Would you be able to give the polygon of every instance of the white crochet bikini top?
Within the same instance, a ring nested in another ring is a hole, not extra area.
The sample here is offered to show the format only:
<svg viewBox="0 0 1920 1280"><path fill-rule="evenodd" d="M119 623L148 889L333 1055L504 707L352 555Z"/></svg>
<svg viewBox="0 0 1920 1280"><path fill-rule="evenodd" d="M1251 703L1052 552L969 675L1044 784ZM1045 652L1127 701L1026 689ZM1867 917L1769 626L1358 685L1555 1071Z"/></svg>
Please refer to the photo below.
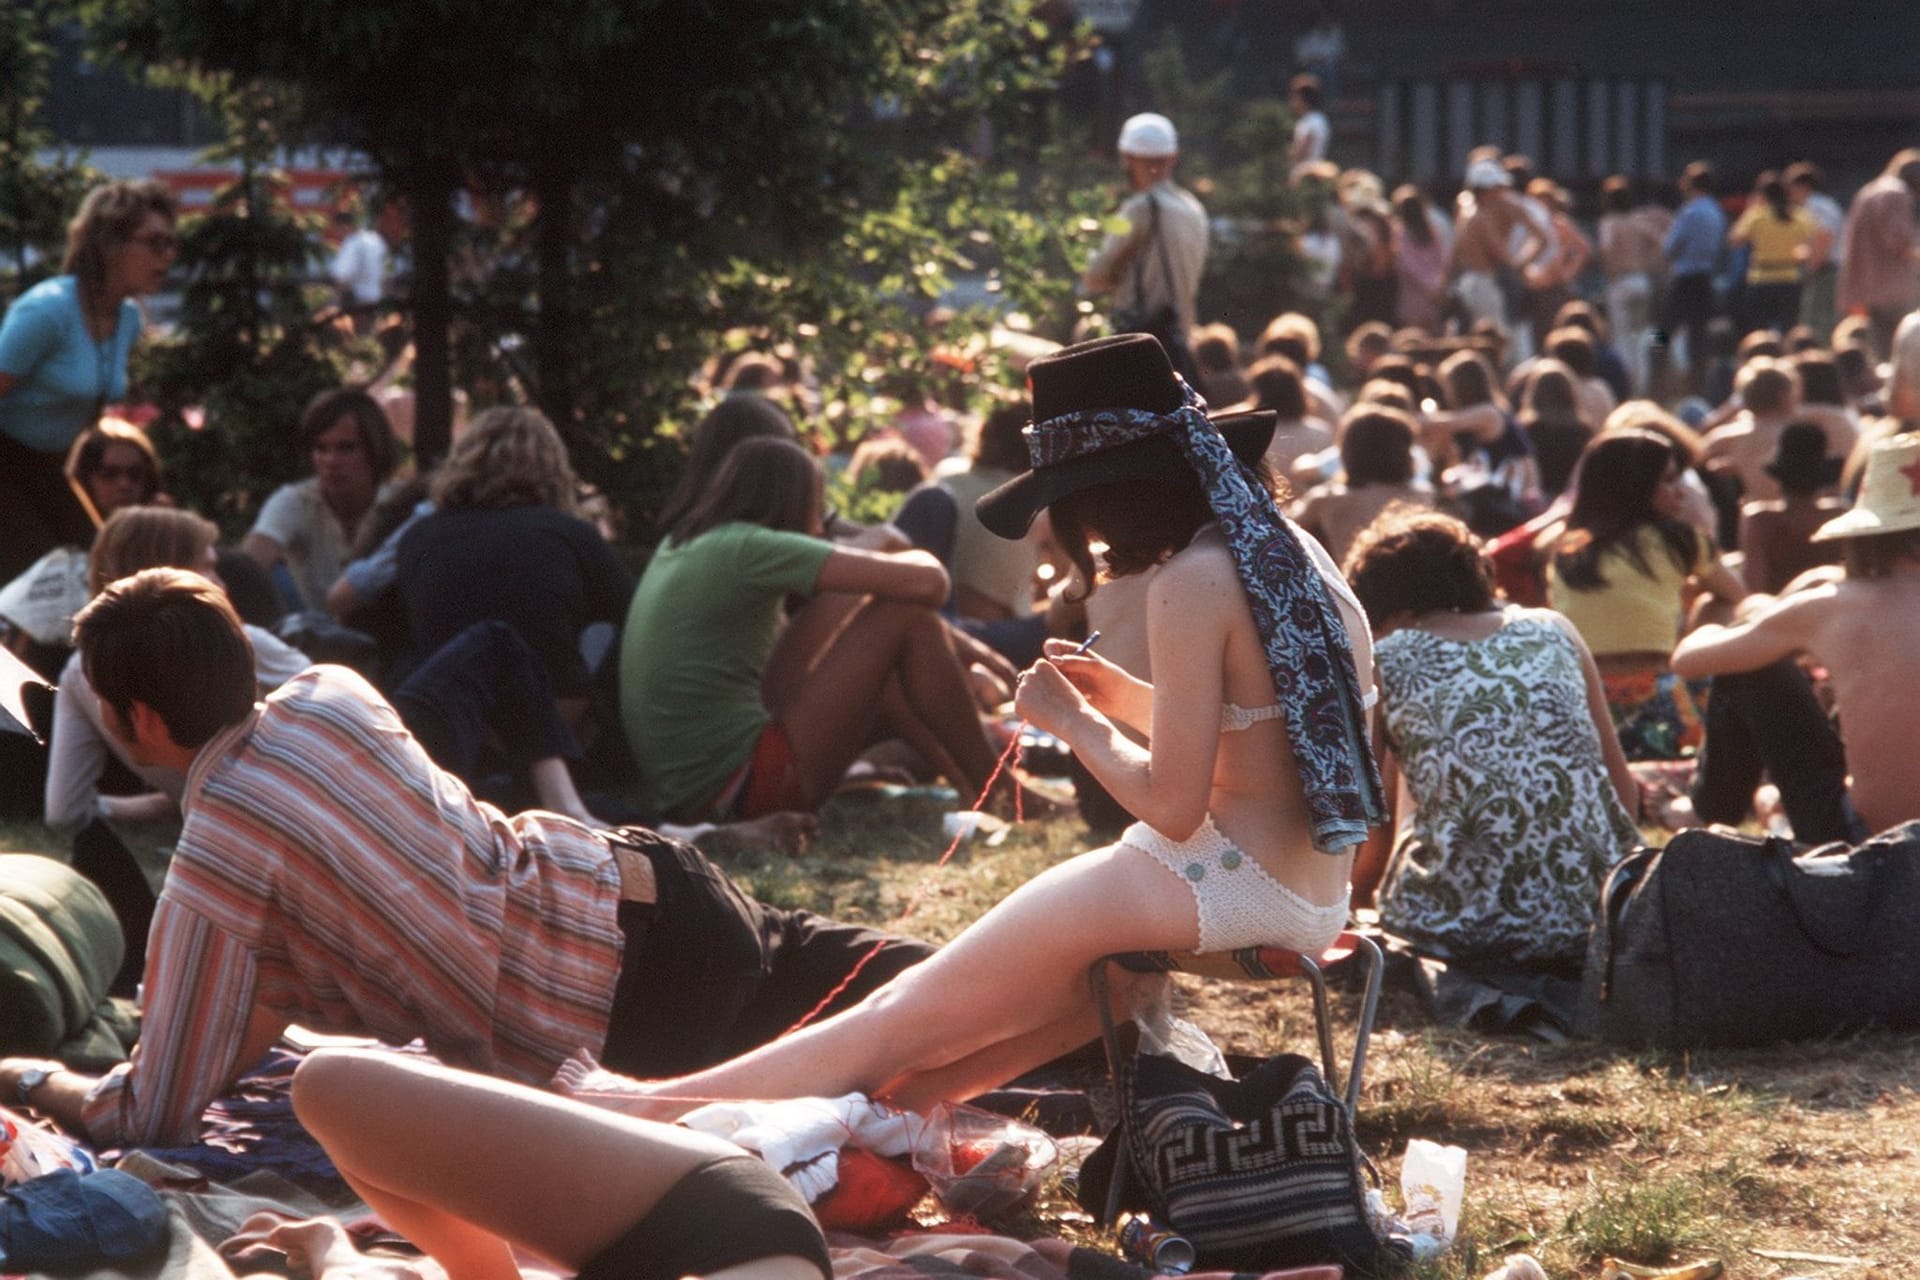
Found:
<svg viewBox="0 0 1920 1280"><path fill-rule="evenodd" d="M1226 702L1222 708L1220 728L1222 732L1234 732L1246 730L1261 722L1279 718L1283 713L1283 707L1278 703L1251 708L1242 707L1232 702ZM1378 688L1369 688L1363 699L1363 708L1371 710L1378 700Z"/></svg>

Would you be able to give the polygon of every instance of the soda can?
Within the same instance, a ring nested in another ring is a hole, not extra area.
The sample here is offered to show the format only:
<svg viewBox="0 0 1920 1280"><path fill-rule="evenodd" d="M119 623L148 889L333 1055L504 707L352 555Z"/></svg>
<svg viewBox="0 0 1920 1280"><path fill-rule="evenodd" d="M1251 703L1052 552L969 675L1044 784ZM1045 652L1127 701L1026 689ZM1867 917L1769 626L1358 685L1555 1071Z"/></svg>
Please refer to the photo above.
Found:
<svg viewBox="0 0 1920 1280"><path fill-rule="evenodd" d="M1157 1223L1147 1214L1136 1213L1122 1216L1118 1236L1122 1250L1130 1257L1143 1263L1158 1274L1183 1275L1192 1270L1196 1261L1195 1249L1188 1240Z"/></svg>

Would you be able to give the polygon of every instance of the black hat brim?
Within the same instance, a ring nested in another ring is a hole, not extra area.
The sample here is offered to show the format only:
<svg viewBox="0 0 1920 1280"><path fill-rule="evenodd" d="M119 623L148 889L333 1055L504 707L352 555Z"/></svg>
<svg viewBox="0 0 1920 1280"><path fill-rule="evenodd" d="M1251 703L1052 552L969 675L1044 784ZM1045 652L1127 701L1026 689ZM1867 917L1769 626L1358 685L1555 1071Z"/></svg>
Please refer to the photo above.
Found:
<svg viewBox="0 0 1920 1280"><path fill-rule="evenodd" d="M1845 459L1828 455L1809 466L1802 460L1785 460L1777 458L1762 464L1762 470L1787 487L1802 491L1815 491L1837 485L1845 467Z"/></svg>
<svg viewBox="0 0 1920 1280"><path fill-rule="evenodd" d="M976 500L976 512L982 524L992 533L1012 541L1025 537L1038 513L1069 494L1113 483L1153 478L1164 474L1166 456L1161 450L1142 447L1154 441L1143 441L1095 452L1056 465L1028 470ZM1264 410L1223 416L1212 419L1238 460L1252 467L1262 458L1277 426L1277 413Z"/></svg>

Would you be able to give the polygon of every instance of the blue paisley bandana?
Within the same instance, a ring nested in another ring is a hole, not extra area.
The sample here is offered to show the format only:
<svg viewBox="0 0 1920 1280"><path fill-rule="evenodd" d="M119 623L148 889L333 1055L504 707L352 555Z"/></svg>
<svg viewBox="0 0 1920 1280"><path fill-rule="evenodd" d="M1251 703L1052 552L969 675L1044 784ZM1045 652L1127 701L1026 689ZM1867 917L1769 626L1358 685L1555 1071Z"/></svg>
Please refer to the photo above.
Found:
<svg viewBox="0 0 1920 1280"><path fill-rule="evenodd" d="M1347 630L1302 542L1302 532L1276 508L1273 498L1247 479L1222 435L1207 418L1205 400L1183 382L1184 404L1170 415L1132 409L1100 409L1061 415L1026 427L1025 434L1035 469L1157 436L1173 438L1198 477L1235 561L1266 655L1304 787L1315 848L1330 854L1344 853L1384 819L1381 781L1371 750L1364 707Z"/></svg>

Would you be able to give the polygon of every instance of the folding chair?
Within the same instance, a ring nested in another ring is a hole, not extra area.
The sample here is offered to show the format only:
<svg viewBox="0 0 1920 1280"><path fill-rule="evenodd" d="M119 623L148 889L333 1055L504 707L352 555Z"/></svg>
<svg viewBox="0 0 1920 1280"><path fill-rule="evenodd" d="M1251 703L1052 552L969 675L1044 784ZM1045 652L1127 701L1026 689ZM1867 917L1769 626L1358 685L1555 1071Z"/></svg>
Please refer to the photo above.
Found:
<svg viewBox="0 0 1920 1280"><path fill-rule="evenodd" d="M1363 997L1342 1101L1352 1126L1378 1002L1384 965L1381 949L1371 938L1345 931L1327 949L1313 956L1278 947L1255 947L1220 953L1127 952L1108 955L1090 966L1089 979L1102 1028L1102 1038L1111 1079L1118 1091L1123 1059L1118 1027L1112 1012L1107 967L1108 962L1134 973L1181 972L1208 978L1236 981L1267 981L1304 977L1310 984L1323 1071L1329 1089L1341 1093L1326 991L1325 969L1358 954L1366 968ZM1102 1225L1110 1225L1116 1220L1125 1189L1125 1159L1115 1160ZM1121 1106L1118 1124L1127 1124L1125 1108Z"/></svg>

